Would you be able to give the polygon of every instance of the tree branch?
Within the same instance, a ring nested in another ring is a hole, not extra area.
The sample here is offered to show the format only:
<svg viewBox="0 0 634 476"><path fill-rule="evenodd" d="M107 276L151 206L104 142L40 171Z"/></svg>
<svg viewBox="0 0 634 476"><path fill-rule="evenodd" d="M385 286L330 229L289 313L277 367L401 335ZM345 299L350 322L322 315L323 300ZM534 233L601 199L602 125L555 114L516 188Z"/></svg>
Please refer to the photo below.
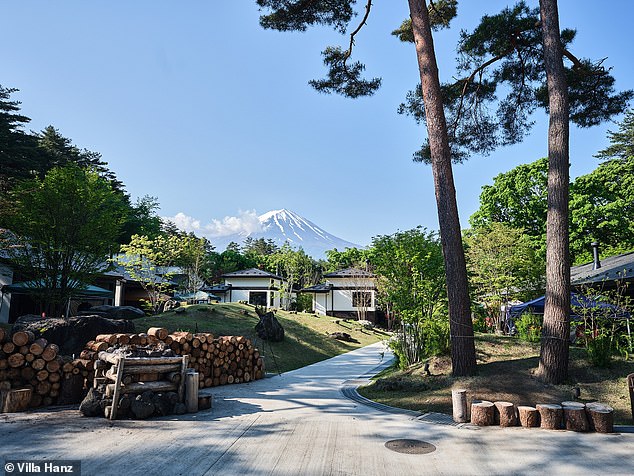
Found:
<svg viewBox="0 0 634 476"><path fill-rule="evenodd" d="M355 42L354 39L361 29L366 25L370 12L372 5L372 0L368 0L365 8L365 12L364 16L361 21L357 27L350 35L350 40L349 47L345 54L343 65L344 69L347 74L346 62L348 58L352 55L353 47Z"/></svg>

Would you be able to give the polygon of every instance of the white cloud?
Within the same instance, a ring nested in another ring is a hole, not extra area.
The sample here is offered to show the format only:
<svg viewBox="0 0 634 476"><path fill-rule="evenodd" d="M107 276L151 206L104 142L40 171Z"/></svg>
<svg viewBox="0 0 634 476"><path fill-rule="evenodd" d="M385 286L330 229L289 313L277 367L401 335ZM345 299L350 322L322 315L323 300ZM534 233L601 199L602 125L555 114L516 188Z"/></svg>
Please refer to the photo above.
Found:
<svg viewBox="0 0 634 476"><path fill-rule="evenodd" d="M238 233L245 234L261 231L262 227L261 223L255 210L248 211L239 211L238 216L226 216L221 220L213 219L207 224L201 227L201 221L185 214L181 212L172 217L163 217L163 219L174 223L178 229L188 232L191 232L208 237L222 237Z"/></svg>
<svg viewBox="0 0 634 476"><path fill-rule="evenodd" d="M201 225L200 221L181 212L178 212L175 216L171 217L162 217L164 220L172 222L179 229L186 232L195 232L200 231Z"/></svg>
<svg viewBox="0 0 634 476"><path fill-rule="evenodd" d="M214 219L204 227L205 234L211 237L219 237L239 233L246 234L261 231L262 227L261 223L254 209L249 211L240 211L238 216L226 216L221 220Z"/></svg>

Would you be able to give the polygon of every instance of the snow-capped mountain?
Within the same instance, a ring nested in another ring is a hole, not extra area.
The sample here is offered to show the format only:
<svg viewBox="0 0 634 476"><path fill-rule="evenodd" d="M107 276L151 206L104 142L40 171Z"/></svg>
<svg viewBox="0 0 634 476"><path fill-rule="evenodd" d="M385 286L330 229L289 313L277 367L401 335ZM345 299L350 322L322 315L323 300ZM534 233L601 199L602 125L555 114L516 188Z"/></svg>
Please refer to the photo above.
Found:
<svg viewBox="0 0 634 476"><path fill-rule="evenodd" d="M213 239L212 242L218 251L223 251L230 242L235 242L241 245L248 236L254 239L271 239L280 248L286 241L294 248L301 248L309 255L316 259L325 258L325 251L336 248L340 251L350 248L362 248L362 246L346 241L327 232L312 222L289 210L283 209L266 212L258 217L261 225L260 230L255 232L234 234Z"/></svg>

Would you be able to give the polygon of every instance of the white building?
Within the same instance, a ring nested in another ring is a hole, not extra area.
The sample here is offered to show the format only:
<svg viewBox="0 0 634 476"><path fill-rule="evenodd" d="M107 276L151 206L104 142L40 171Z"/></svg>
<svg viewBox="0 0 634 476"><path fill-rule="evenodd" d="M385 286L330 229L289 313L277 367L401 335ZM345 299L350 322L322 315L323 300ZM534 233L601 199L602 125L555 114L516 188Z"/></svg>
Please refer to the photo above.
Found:
<svg viewBox="0 0 634 476"><path fill-rule="evenodd" d="M375 321L376 297L375 276L370 272L354 268L350 268L323 275L327 282L301 290L301 292L313 293L313 311L318 314L323 315L360 319Z"/></svg>
<svg viewBox="0 0 634 476"><path fill-rule="evenodd" d="M252 268L249 269L228 273L221 276L224 280L224 284L213 286L209 288L210 292L220 297L220 302L234 302L245 301L253 305L262 306L268 308L281 308L285 303L286 298L282 296L282 292L286 283L282 277L259 269Z"/></svg>

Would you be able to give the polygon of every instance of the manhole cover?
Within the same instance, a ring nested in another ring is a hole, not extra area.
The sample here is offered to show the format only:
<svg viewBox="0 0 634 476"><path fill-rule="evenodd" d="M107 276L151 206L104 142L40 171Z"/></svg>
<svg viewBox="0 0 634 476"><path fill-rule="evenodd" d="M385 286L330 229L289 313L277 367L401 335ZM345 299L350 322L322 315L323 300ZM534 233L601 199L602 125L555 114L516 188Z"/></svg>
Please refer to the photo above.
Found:
<svg viewBox="0 0 634 476"><path fill-rule="evenodd" d="M396 452L408 454L427 454L436 450L436 447L432 444L420 440L408 439L398 439L394 440L391 440L385 443L385 447Z"/></svg>

